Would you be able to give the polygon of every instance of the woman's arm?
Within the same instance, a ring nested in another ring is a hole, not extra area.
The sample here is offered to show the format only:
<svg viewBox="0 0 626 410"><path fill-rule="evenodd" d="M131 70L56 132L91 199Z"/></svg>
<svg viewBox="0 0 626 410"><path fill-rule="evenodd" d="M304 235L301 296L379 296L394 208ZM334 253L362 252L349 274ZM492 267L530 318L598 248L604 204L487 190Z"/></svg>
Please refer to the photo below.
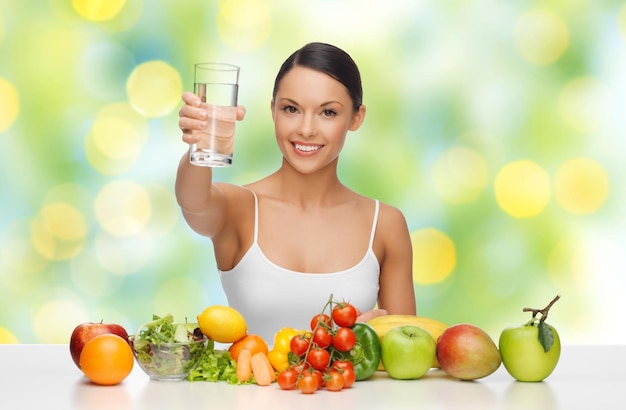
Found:
<svg viewBox="0 0 626 410"><path fill-rule="evenodd" d="M380 283L378 306L389 314L416 314L416 305L412 272L412 248L410 236L405 217L397 208L382 204L378 222L377 235L382 239L383 251L381 262Z"/></svg>
<svg viewBox="0 0 626 410"><path fill-rule="evenodd" d="M226 219L226 200L223 192L218 185L212 183L212 168L192 165L189 160L189 154L187 151L182 157L179 163L176 179L175 190L177 201L181 208L185 219L192 229L202 235L213 237L220 232ZM206 111L200 108L200 99L194 94L190 92L185 92L182 97L184 104L180 111L179 126L183 133L183 141L189 144L198 142L193 133L194 130L200 130L206 127ZM238 107L237 119L242 120L245 114L245 108Z"/></svg>

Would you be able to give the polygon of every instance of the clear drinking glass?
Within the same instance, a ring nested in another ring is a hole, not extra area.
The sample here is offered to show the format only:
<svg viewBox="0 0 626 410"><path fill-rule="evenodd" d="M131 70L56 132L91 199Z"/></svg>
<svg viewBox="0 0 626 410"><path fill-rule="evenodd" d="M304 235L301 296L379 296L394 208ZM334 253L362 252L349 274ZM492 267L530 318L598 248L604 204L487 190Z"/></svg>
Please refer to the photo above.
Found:
<svg viewBox="0 0 626 410"><path fill-rule="evenodd" d="M202 107L207 113L207 128L193 132L199 137L199 142L190 146L190 162L195 165L201 166L220 167L232 165L235 127L237 109L238 81L240 68L234 65L219 63L197 63L194 69L194 91L202 100Z"/></svg>

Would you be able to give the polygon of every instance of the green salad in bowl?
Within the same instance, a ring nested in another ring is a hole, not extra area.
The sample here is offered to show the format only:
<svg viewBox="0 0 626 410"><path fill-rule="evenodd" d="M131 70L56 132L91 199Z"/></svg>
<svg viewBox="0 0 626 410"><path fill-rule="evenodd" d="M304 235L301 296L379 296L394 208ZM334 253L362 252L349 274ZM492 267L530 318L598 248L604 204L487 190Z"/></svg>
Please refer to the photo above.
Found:
<svg viewBox="0 0 626 410"><path fill-rule="evenodd" d="M173 316L168 314L162 317L153 314L153 319L142 326L136 335L131 335L129 339L137 362L151 379L160 380L183 380L198 363L206 349L213 350L213 341L204 336L196 323L174 323Z"/></svg>

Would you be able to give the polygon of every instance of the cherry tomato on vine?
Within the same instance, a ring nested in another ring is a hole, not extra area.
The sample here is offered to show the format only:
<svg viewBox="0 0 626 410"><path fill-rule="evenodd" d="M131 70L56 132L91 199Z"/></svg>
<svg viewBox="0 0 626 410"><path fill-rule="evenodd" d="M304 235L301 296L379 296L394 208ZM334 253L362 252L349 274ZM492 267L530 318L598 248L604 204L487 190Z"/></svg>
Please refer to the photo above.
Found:
<svg viewBox="0 0 626 410"><path fill-rule="evenodd" d="M298 356L303 355L306 351L309 345L310 338L307 335L299 334L293 337L290 342L290 348L291 352Z"/></svg>
<svg viewBox="0 0 626 410"><path fill-rule="evenodd" d="M312 371L311 367L308 363L304 362L300 362L300 363L290 366L290 368L294 369L298 375L299 375L303 373Z"/></svg>
<svg viewBox="0 0 626 410"><path fill-rule="evenodd" d="M324 386L327 390L332 391L339 391L343 389L345 382L343 375L339 370L331 370L325 374Z"/></svg>
<svg viewBox="0 0 626 410"><path fill-rule="evenodd" d="M307 356L307 361L313 369L322 371L326 369L330 362L330 355L328 351L324 349L318 348L312 348L309 352Z"/></svg>
<svg viewBox="0 0 626 410"><path fill-rule="evenodd" d="M291 390L295 389L297 384L298 378L298 371L293 368L288 368L278 374L277 378L277 382L279 386L282 390Z"/></svg>
<svg viewBox="0 0 626 410"><path fill-rule="evenodd" d="M356 343L357 339L355 333L350 328L346 327L340 327L336 332L332 340L333 347L341 352L348 352L353 348Z"/></svg>
<svg viewBox="0 0 626 410"><path fill-rule="evenodd" d="M353 326L356 322L358 315L357 309L352 305L346 302L342 302L337 304L336 304L332 311L332 319L338 326L343 327L349 327Z"/></svg>
<svg viewBox="0 0 626 410"><path fill-rule="evenodd" d="M340 369L340 371L344 379L344 384L343 388L349 388L353 385L356 380L356 375L353 367L346 367L342 369Z"/></svg>
<svg viewBox="0 0 626 410"><path fill-rule="evenodd" d="M320 371L316 370L310 370L309 372L317 379L319 388L320 387L322 387L323 383L323 375Z"/></svg>
<svg viewBox="0 0 626 410"><path fill-rule="evenodd" d="M335 360L332 364L331 368L342 370L347 368L354 369L353 363L351 361L347 360Z"/></svg>
<svg viewBox="0 0 626 410"><path fill-rule="evenodd" d="M318 379L314 374L308 373L302 375L297 382L297 386L301 393L306 394L311 394L318 390L320 386Z"/></svg>
<svg viewBox="0 0 626 410"><path fill-rule="evenodd" d="M310 325L311 330L315 330L315 329L319 322L321 327L330 328L332 324L332 320L330 316L326 314L322 313L322 314L315 315L311 320Z"/></svg>
<svg viewBox="0 0 626 410"><path fill-rule="evenodd" d="M333 336L329 333L327 329L323 327L317 327L314 332L312 339L314 343L316 343L319 348L325 349L333 344Z"/></svg>

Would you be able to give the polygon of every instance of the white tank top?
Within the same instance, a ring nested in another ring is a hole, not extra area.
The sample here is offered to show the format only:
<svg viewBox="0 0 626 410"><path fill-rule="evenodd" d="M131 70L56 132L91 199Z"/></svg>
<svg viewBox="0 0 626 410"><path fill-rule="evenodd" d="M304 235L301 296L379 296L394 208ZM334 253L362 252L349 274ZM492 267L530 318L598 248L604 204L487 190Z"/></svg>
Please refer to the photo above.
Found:
<svg viewBox="0 0 626 410"><path fill-rule="evenodd" d="M379 201L375 200L375 210L367 252L359 263L346 270L330 273L303 273L283 268L275 264L266 257L258 244L258 199L253 192L255 200L255 222L253 243L239 263L229 271L218 271L229 305L239 311L244 317L248 326L248 333L261 336L269 345L273 345L275 333L284 327L308 330L312 317L320 312L332 293L334 301L348 301L363 312L373 309L378 299L380 266L372 247L379 213Z"/></svg>

